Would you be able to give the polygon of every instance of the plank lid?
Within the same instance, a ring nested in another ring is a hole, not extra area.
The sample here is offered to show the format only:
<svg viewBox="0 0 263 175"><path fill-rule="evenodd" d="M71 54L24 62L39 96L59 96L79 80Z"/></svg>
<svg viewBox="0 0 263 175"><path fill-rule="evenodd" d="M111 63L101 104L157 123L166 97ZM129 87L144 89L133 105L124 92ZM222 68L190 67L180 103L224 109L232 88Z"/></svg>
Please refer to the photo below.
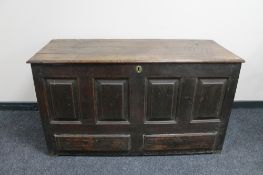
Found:
<svg viewBox="0 0 263 175"><path fill-rule="evenodd" d="M165 39L55 39L57 40L52 40L43 48L27 61L27 63L101 63L242 63L245 61L212 40L187 40Z"/></svg>

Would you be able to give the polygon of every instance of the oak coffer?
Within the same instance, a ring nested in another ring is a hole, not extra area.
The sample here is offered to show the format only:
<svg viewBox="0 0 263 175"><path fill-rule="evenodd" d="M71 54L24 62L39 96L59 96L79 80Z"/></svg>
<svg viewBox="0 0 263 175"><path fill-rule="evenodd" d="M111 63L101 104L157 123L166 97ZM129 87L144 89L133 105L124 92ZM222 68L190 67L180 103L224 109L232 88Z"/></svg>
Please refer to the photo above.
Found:
<svg viewBox="0 0 263 175"><path fill-rule="evenodd" d="M32 57L27 63L31 63L36 93L43 127L49 153L54 154L127 155L147 155L203 153L219 152L222 148L241 67L242 59L211 40L194 40L122 39L62 40L53 40Z"/></svg>

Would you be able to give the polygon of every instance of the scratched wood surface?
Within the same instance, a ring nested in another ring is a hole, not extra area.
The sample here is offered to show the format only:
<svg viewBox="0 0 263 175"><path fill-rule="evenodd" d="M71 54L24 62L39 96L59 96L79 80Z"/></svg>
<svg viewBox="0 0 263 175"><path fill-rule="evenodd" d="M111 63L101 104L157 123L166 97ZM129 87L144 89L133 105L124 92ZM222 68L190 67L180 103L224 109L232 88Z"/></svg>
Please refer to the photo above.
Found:
<svg viewBox="0 0 263 175"><path fill-rule="evenodd" d="M36 54L33 58L28 61L31 65L41 118L49 154L54 155L73 155L77 154L94 155L158 155L204 153L211 153L220 152L222 149L240 71L242 60L213 41L209 40L53 40Z"/></svg>
<svg viewBox="0 0 263 175"><path fill-rule="evenodd" d="M138 73L135 68L138 64L32 64L33 74L39 107L49 154L63 154L116 155L156 155L202 153L211 153L221 151L223 144L226 130L240 70L241 63L224 64L204 63L192 64L150 63L141 63L142 72Z"/></svg>
<svg viewBox="0 0 263 175"><path fill-rule="evenodd" d="M239 63L244 62L244 60L232 53L215 42L211 40L187 40L165 39L77 39L59 39L57 40L52 40L29 60L28 63L102 63L153 63L158 62L169 63Z"/></svg>

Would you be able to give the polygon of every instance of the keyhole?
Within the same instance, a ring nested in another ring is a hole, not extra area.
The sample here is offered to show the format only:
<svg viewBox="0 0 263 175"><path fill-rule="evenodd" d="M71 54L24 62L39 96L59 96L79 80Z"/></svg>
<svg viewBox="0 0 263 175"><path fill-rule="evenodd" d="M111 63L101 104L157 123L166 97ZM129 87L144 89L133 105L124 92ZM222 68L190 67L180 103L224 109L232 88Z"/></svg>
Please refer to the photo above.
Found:
<svg viewBox="0 0 263 175"><path fill-rule="evenodd" d="M138 65L137 67L136 65L136 71L137 73L141 73L142 71L142 67Z"/></svg>

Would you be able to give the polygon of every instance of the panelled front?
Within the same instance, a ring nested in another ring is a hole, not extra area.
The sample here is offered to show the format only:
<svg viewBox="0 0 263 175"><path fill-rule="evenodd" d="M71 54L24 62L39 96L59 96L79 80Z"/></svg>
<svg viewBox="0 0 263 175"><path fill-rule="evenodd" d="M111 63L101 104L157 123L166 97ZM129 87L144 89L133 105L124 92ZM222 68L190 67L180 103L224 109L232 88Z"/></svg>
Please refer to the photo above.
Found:
<svg viewBox="0 0 263 175"><path fill-rule="evenodd" d="M218 78L209 78L205 79L197 77L198 78L192 78L186 83L183 82L188 79L181 78L176 80L161 79L152 81L145 80L149 82L145 84L145 123L152 123L149 121L155 121L154 123L156 124L167 121L177 121L177 117L180 122L188 123L193 120L208 121L214 119L220 119L223 101L225 100L227 84L228 78L216 79ZM182 108L182 102L191 100L191 110L187 117L183 121L181 117L186 115L177 112L186 110ZM194 85L191 90L187 88L192 84Z"/></svg>
<svg viewBox="0 0 263 175"><path fill-rule="evenodd" d="M185 153L193 151L212 152L216 149L216 144L223 143L223 138L218 136L218 133L224 133L226 128L237 81L240 65L236 64L166 64L141 64L141 72L136 71L137 64L91 64L47 65L32 64L38 100L44 125L47 130L46 136L49 146L50 152L61 154L74 151L90 153L105 152L117 152L129 154L152 154L165 152L174 153Z"/></svg>
<svg viewBox="0 0 263 175"><path fill-rule="evenodd" d="M87 66L76 65L71 71L67 65L60 66L50 65L33 68L37 73L33 75L36 87L42 87L35 89L38 91L37 95L41 112L42 121L47 129L46 137L49 144L50 142L49 151L60 153L64 152L121 152L130 152L132 143L131 142L130 122L132 105L131 100L132 86L135 82L131 77L129 69L129 65L121 67L119 66ZM39 92L40 89L43 91Z"/></svg>
<svg viewBox="0 0 263 175"><path fill-rule="evenodd" d="M231 97L231 90L233 75L234 72L228 72L228 69L224 69L222 64L221 70L225 70L225 72L220 72L220 69L213 69L212 65L206 66L204 65L202 71L196 64L192 70L190 64L185 67L177 65L171 66L166 65L162 68L158 69L153 66L145 67L143 77L145 81L144 96L145 96L144 105L145 112L144 116L145 122L144 121L143 142L142 147L144 152L150 154L155 151L162 152L186 152L191 150L208 152L215 150L219 139L217 134L222 132L222 123L226 122L228 115L226 112L229 106L223 105L227 103Z"/></svg>

